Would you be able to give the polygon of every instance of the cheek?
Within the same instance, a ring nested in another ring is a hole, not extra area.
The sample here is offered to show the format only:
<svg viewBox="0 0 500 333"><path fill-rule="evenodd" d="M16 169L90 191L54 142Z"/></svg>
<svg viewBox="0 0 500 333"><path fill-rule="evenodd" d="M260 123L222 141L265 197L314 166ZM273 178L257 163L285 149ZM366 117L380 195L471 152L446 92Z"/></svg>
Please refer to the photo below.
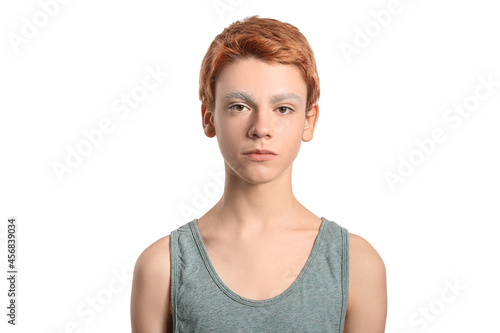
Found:
<svg viewBox="0 0 500 333"><path fill-rule="evenodd" d="M301 121L296 117L299 115L294 115L290 116L278 116L273 119L272 127L274 133L276 137L285 137L289 138L291 137L295 138L298 135L300 135L300 139L302 138L302 134L305 122L305 120Z"/></svg>
<svg viewBox="0 0 500 333"><path fill-rule="evenodd" d="M216 134L220 133L221 137L225 137L229 140L238 136L241 135L244 125L241 121L237 121L237 119L224 118L222 119L218 119L218 124L216 127Z"/></svg>
<svg viewBox="0 0 500 333"><path fill-rule="evenodd" d="M286 131L282 135L284 140L284 144L287 148L288 152L292 155L296 156L298 154L302 141L303 128L303 124L298 123L294 122L295 123L290 123Z"/></svg>
<svg viewBox="0 0 500 333"><path fill-rule="evenodd" d="M287 136L291 129L293 132L293 128L291 128L293 125L290 121L286 119L282 119L278 117L274 117L276 118L273 118L273 122L272 126L274 134L277 137Z"/></svg>
<svg viewBox="0 0 500 333"><path fill-rule="evenodd" d="M242 135L242 123L228 121L227 119L216 119L216 136L221 152L225 155L233 153L236 149L235 145L242 140L238 138Z"/></svg>

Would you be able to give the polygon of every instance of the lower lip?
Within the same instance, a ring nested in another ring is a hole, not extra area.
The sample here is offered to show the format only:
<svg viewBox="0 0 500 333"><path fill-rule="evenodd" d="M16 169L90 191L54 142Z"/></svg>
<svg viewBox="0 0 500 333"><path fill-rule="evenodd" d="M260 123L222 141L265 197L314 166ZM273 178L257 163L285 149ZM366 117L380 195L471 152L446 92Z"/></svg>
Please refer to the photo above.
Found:
<svg viewBox="0 0 500 333"><path fill-rule="evenodd" d="M256 161L266 161L271 159L276 155L272 154L258 154L252 153L254 154L245 154L245 156L251 160Z"/></svg>

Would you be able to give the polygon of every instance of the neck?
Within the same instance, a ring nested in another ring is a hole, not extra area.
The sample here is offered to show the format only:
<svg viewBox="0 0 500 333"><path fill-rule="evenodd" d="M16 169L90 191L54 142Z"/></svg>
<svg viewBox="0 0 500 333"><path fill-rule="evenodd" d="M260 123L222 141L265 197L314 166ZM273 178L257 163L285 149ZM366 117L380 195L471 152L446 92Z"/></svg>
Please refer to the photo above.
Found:
<svg viewBox="0 0 500 333"><path fill-rule="evenodd" d="M300 225L307 210L297 200L293 194L291 180L291 167L277 177L266 183L254 184L244 180L239 176L226 172L224 193L219 202L211 209L218 228L236 236L251 236L268 234L271 232L293 227Z"/></svg>

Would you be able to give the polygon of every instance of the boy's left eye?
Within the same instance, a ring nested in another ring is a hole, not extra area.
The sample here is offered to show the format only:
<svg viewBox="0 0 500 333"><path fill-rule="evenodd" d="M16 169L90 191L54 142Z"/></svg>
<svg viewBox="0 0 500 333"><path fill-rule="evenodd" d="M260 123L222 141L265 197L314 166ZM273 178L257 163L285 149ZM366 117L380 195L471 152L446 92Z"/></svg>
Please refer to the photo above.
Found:
<svg viewBox="0 0 500 333"><path fill-rule="evenodd" d="M283 106L277 108L280 109L288 109L290 110L289 114L290 113L295 111L291 109L291 108Z"/></svg>

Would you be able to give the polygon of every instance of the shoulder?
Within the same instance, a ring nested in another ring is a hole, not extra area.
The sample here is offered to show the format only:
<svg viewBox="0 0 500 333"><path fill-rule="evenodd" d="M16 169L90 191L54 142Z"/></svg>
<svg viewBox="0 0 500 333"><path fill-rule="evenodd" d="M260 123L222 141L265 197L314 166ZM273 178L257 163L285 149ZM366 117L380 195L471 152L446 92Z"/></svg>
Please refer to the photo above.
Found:
<svg viewBox="0 0 500 333"><path fill-rule="evenodd" d="M380 255L368 241L359 235L349 233L349 292L346 319L345 328L345 332L384 332L386 318L387 306L386 273L385 265Z"/></svg>
<svg viewBox="0 0 500 333"><path fill-rule="evenodd" d="M133 278L131 300L131 309L132 331L136 332L169 332L166 327L171 324L170 289L170 234L159 239L150 245L141 253L136 261L134 269Z"/></svg>
<svg viewBox="0 0 500 333"><path fill-rule="evenodd" d="M378 272L379 274L385 271L385 266L383 261L381 257L375 249L367 240L360 236L355 234L349 233L350 255L350 264L354 265L356 269L371 271L376 270L372 273Z"/></svg>
<svg viewBox="0 0 500 333"><path fill-rule="evenodd" d="M147 247L139 256L136 262L135 266L134 271L140 272L147 271L150 273L159 273L170 272L166 269L170 262L170 234L159 239ZM167 263L168 265L164 265Z"/></svg>

